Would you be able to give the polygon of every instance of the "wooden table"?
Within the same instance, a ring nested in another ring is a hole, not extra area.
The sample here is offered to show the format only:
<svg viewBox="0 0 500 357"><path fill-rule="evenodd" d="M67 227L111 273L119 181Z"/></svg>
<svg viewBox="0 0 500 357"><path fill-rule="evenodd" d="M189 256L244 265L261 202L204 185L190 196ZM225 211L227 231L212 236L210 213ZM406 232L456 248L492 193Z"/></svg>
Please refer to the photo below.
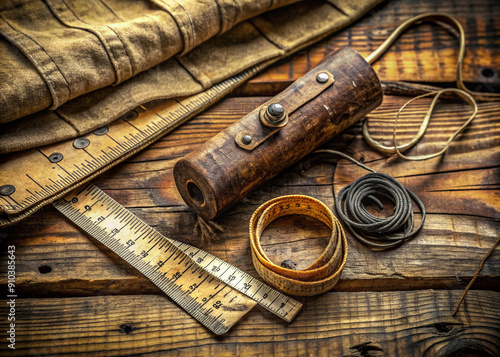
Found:
<svg viewBox="0 0 500 357"><path fill-rule="evenodd" d="M349 257L341 279L334 291L302 300L306 306L292 323L287 324L260 307L255 308L224 336L215 336L166 297L154 285L110 251L85 234L49 205L17 225L1 231L1 271L6 272L7 245L16 246L16 351L9 350L3 333L0 355L132 355L143 354L215 356L239 355L376 356L500 356L500 255L497 250L489 258L455 318L451 313L482 259L500 233L499 215L500 199L500 103L481 103L478 116L443 157L421 162L405 162L394 157L386 158L370 149L361 138L358 125L332 141L329 146L338 147L378 171L391 174L420 197L429 213L421 235L397 249L377 253L361 245L349 234ZM185 206L173 183L172 169L175 161L274 95L315 65L327 52L349 45L366 57L401 21L423 12L442 11L457 16L468 35L464 77L471 88L498 89L500 65L500 3L495 0L468 1L464 0L400 0L387 2L347 29L277 65L247 83L234 94L122 164L101 175L94 183L162 234L197 246L198 240L192 233L196 215ZM309 155L215 220L227 231L206 250L257 277L251 261L247 232L249 218L259 204L283 194L308 194L332 206L332 178L335 173L335 191L364 173L345 161L327 162ZM458 43L451 34L435 25L426 24L410 30L374 67L382 81L415 81L446 85L454 81ZM266 231L265 248L274 260L292 259L302 267L315 258L325 244L326 227L304 217L284 217ZM464 103L444 101L433 118L426 137L410 153L421 154L438 150L449 135L468 117L470 109ZM383 140L391 137L395 112L409 98L387 95L381 107L369 116L373 137ZM417 101L401 119L400 139L408 138L415 131L429 101ZM6 331L6 303L2 304L1 330ZM3 287L7 276L1 276Z"/></svg>

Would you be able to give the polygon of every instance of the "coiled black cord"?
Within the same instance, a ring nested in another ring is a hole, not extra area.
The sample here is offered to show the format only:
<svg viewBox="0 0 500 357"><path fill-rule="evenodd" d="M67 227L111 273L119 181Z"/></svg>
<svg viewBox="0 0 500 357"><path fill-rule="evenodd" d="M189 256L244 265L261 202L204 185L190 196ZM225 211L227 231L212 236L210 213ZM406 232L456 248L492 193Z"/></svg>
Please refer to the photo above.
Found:
<svg viewBox="0 0 500 357"><path fill-rule="evenodd" d="M424 205L416 195L392 177L382 173L378 173L347 155L337 151L325 149L315 151L315 153L327 153L341 156L353 162L359 166L372 172L363 176L340 190L335 200L335 208L339 217L357 239L364 244L372 248L383 250L395 247L412 238L419 232L423 225L426 217L426 213ZM365 201L370 200L378 205L381 210L383 206L377 196L382 196L394 203L394 213L387 217L376 217L365 209ZM419 225L414 230L414 215L412 205L413 200L421 211L422 217Z"/></svg>

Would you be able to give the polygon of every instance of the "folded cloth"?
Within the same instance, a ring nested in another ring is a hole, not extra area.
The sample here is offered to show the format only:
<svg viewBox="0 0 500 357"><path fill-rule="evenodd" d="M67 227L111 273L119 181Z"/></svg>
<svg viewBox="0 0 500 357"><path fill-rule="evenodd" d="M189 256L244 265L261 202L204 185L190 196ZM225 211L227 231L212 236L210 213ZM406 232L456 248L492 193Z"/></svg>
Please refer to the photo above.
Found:
<svg viewBox="0 0 500 357"><path fill-rule="evenodd" d="M0 104L0 153L17 151L76 137L107 124L141 104L152 100L191 95L202 91L255 65L263 67L315 42L353 22L382 0L312 0L308 1L286 0L263 1L243 0L6 0L0 4Z"/></svg>

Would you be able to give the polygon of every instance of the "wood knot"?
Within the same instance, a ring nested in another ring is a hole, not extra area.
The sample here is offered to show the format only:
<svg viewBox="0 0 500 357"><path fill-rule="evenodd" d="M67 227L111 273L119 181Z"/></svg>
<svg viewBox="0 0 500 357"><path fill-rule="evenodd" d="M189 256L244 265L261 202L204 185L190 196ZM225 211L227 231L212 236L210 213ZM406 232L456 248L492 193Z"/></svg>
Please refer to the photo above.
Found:
<svg viewBox="0 0 500 357"><path fill-rule="evenodd" d="M131 334L136 330L139 328L135 327L131 324L122 324L121 326L120 324L120 328L119 332L122 333L127 334Z"/></svg>
<svg viewBox="0 0 500 357"><path fill-rule="evenodd" d="M382 348L379 344L370 342L366 342L361 344L356 345L349 348L351 350L348 355L344 355L344 357L384 357L385 355Z"/></svg>
<svg viewBox="0 0 500 357"><path fill-rule="evenodd" d="M437 323L433 324L433 326L437 331L442 333L446 333L450 332L453 328L453 327L445 323Z"/></svg>

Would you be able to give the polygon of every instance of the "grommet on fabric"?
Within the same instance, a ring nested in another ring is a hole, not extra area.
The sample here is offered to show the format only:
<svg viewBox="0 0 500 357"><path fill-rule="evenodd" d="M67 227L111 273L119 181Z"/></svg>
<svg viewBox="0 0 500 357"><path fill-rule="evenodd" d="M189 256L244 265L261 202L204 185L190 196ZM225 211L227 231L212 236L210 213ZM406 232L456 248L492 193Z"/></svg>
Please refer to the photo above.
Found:
<svg viewBox="0 0 500 357"><path fill-rule="evenodd" d="M130 120L136 119L138 116L138 112L135 110L131 110L120 117L121 119L129 121Z"/></svg>
<svg viewBox="0 0 500 357"><path fill-rule="evenodd" d="M2 185L4 186L0 186L0 195L4 196L8 196L15 192L15 186L11 185Z"/></svg>
<svg viewBox="0 0 500 357"><path fill-rule="evenodd" d="M328 207L318 200L308 196L298 195L292 195L278 197L263 204L253 214L250 221L249 230L252 259L255 268L261 277L269 284L287 294L298 296L311 296L323 293L332 289L339 279L347 258L348 250L346 236L339 221L328 208ZM266 227L277 218L291 214L305 215L316 219L322 222L330 228L332 232L328 245L320 256L310 266L303 270L295 270L288 264L276 265L267 257L260 244L261 235Z"/></svg>
<svg viewBox="0 0 500 357"><path fill-rule="evenodd" d="M77 149L83 149L89 146L90 144L90 140L86 138L77 138L79 139L75 139L73 143L73 147Z"/></svg>
<svg viewBox="0 0 500 357"><path fill-rule="evenodd" d="M93 131L93 134L99 136L105 135L105 134L109 132L109 130L108 126L104 126L100 128Z"/></svg>
<svg viewBox="0 0 500 357"><path fill-rule="evenodd" d="M64 157L63 154L56 152L51 154L50 154L48 158L50 162L55 163L62 161Z"/></svg>

